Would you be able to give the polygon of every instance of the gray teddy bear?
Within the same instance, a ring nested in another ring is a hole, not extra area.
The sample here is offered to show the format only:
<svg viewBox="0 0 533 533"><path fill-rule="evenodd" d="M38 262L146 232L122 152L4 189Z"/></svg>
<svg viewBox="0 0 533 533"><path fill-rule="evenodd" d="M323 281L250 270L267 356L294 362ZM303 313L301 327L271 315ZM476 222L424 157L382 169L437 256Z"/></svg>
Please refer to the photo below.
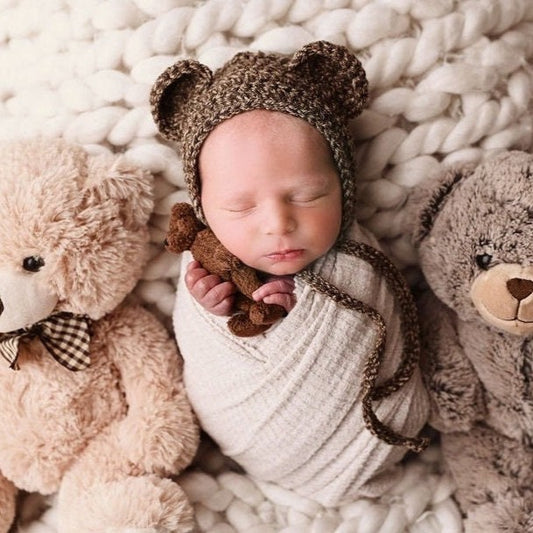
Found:
<svg viewBox="0 0 533 533"><path fill-rule="evenodd" d="M533 174L533 155L523 152L511 151L502 153L478 165L467 165L445 171L437 180L417 193L414 238L418 248L420 265L430 289L420 300L422 335L426 357L424 372L431 402L431 424L440 431L444 457L457 485L456 497L465 515L465 532L533 532Z"/></svg>

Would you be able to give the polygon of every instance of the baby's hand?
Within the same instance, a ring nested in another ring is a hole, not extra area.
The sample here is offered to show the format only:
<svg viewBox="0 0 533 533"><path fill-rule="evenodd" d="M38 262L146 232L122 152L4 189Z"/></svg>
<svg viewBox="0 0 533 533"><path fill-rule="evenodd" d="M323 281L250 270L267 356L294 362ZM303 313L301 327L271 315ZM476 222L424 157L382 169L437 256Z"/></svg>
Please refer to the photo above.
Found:
<svg viewBox="0 0 533 533"><path fill-rule="evenodd" d="M192 261L187 267L185 278L185 283L188 289L197 302L209 312L215 315L222 316L227 316L231 315L236 289L233 283L227 281L223 281L219 276L211 274L206 270L202 266L198 261Z"/></svg>
<svg viewBox="0 0 533 533"><path fill-rule="evenodd" d="M292 276L270 276L261 287L254 292L252 296L255 301L262 301L267 304L276 304L281 306L288 312L296 305L296 297L294 293L295 284Z"/></svg>

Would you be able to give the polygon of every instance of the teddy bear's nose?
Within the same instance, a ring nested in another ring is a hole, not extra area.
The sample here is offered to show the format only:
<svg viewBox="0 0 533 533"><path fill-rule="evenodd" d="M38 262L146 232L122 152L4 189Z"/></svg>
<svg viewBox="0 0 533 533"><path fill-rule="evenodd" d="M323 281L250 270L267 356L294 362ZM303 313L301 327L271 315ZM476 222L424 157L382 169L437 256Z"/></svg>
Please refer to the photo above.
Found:
<svg viewBox="0 0 533 533"><path fill-rule="evenodd" d="M4 306L2 301L0 298L0 314L2 314L4 309Z"/></svg>
<svg viewBox="0 0 533 533"><path fill-rule="evenodd" d="M518 300L522 300L528 297L533 291L533 281L531 280L519 278L512 278L507 281L507 287L512 296Z"/></svg>

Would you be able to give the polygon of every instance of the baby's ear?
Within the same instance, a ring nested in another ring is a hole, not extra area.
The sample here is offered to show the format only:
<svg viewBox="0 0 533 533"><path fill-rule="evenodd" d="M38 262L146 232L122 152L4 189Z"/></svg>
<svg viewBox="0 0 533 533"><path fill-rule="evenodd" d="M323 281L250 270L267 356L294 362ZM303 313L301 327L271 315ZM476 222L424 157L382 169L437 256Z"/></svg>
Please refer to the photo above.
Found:
<svg viewBox="0 0 533 533"><path fill-rule="evenodd" d="M351 118L360 114L366 105L368 97L368 83L365 72L359 60L344 47L324 41L316 41L305 46L296 52L290 63L294 70L309 78L315 84L323 89L325 95L329 95L329 101L337 107L339 111Z"/></svg>
<svg viewBox="0 0 533 533"><path fill-rule="evenodd" d="M188 107L193 97L201 92L211 83L212 73L208 67L194 60L182 60L169 67L158 77L151 90L150 101L153 118L161 134L169 140L180 140L182 128L186 119Z"/></svg>
<svg viewBox="0 0 533 533"><path fill-rule="evenodd" d="M450 196L457 185L467 177L473 174L476 168L476 165L470 163L461 165L445 168L438 174L433 176L426 180L414 191L409 200L407 208L408 215L407 219L410 221L408 230L412 237L414 245L418 246L421 242L431 231L435 219Z"/></svg>

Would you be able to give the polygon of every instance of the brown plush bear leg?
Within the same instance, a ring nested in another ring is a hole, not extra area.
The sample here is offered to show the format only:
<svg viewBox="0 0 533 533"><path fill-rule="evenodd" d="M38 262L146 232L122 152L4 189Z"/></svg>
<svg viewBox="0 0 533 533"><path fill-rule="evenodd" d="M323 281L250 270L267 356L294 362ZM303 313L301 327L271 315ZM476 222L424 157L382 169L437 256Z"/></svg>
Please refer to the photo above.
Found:
<svg viewBox="0 0 533 533"><path fill-rule="evenodd" d="M165 532L182 533L191 532L194 527L193 511L182 489L173 481L145 471L140 466L129 461L113 430L115 426L91 442L64 477L58 496L58 533L81 533L135 531L142 531L148 533Z"/></svg>
<svg viewBox="0 0 533 533"><path fill-rule="evenodd" d="M442 446L443 454L457 485L456 497L461 508L466 513L465 533L522 533L533 532L533 450L529 447L505 437L488 427L479 425L467 433L454 433L442 435Z"/></svg>
<svg viewBox="0 0 533 533"><path fill-rule="evenodd" d="M18 492L14 485L0 474L0 533L6 533L9 531L15 516L15 503L17 492Z"/></svg>
<svg viewBox="0 0 533 533"><path fill-rule="evenodd" d="M285 309L279 305L269 304L254 301L241 294L237 294L234 306L239 312L232 316L228 322L228 326L231 332L237 336L242 337L250 337L264 332L275 322L286 315Z"/></svg>
<svg viewBox="0 0 533 533"><path fill-rule="evenodd" d="M243 313L237 313L228 320L228 329L235 335L241 337L248 337L257 335L267 330L270 326L270 324L254 324L250 319L248 315Z"/></svg>
<svg viewBox="0 0 533 533"><path fill-rule="evenodd" d="M250 319L251 312L257 304L256 302L240 293L237 293L235 300L234 307L238 312L231 317L228 322L228 329L235 335L241 337L251 337L262 333L270 327L271 322L254 321ZM260 304L264 306L266 304Z"/></svg>
<svg viewBox="0 0 533 533"><path fill-rule="evenodd" d="M284 308L278 305L272 304L266 304L262 302L256 302L250 306L249 315L251 322L255 324L272 324L287 314Z"/></svg>

